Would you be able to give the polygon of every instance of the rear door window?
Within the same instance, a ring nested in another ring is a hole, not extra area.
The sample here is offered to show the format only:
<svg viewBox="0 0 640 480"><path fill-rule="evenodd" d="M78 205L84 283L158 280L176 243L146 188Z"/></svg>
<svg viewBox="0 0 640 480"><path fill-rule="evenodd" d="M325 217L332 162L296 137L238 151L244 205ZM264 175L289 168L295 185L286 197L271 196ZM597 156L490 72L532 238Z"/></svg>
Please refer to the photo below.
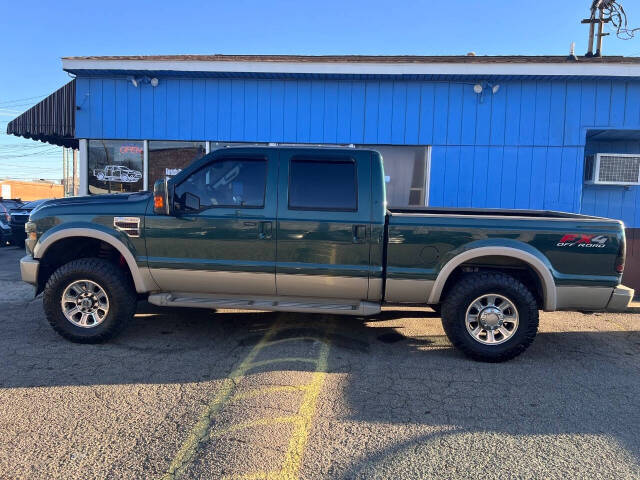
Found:
<svg viewBox="0 0 640 480"><path fill-rule="evenodd" d="M353 160L328 161L309 159L292 159L290 166L289 189L289 209L296 210L352 211L357 211L357 188L356 165Z"/></svg>

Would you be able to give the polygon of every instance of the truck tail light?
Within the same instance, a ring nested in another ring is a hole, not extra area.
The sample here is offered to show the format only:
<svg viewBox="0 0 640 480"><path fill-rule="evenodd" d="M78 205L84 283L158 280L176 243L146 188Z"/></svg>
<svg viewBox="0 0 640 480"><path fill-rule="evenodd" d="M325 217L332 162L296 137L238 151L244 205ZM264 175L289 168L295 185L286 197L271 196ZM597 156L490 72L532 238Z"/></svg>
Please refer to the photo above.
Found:
<svg viewBox="0 0 640 480"><path fill-rule="evenodd" d="M617 272L623 274L624 270L626 255L626 239L624 234L620 243L618 254L616 260L615 268Z"/></svg>

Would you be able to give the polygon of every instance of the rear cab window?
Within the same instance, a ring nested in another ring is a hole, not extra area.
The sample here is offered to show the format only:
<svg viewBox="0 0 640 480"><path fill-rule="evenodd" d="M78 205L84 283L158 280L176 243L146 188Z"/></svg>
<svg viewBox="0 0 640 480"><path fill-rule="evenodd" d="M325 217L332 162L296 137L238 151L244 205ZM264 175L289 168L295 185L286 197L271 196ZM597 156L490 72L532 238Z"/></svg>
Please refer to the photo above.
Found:
<svg viewBox="0 0 640 480"><path fill-rule="evenodd" d="M289 175L289 188L288 209L294 210L339 211L354 212L358 210L358 200L356 163L353 159L335 160L327 161L327 160L297 157L291 159Z"/></svg>

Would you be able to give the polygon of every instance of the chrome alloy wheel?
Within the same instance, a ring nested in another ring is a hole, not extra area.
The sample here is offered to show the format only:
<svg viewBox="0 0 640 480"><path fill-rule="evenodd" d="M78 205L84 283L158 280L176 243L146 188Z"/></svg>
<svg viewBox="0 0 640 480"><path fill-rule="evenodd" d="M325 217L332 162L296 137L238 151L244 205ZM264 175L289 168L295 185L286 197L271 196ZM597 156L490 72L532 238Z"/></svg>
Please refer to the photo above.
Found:
<svg viewBox="0 0 640 480"><path fill-rule="evenodd" d="M465 322L467 330L473 339L483 344L492 345L500 344L508 340L517 331L519 320L518 312L514 304L507 297L497 294L485 294L475 299L467 309L465 316Z"/></svg>
<svg viewBox="0 0 640 480"><path fill-rule="evenodd" d="M74 325L84 328L92 328L101 324L107 316L109 309L109 302L108 297L104 289L96 283L90 280L78 280L67 286L62 295L61 304L62 310L66 318Z"/></svg>

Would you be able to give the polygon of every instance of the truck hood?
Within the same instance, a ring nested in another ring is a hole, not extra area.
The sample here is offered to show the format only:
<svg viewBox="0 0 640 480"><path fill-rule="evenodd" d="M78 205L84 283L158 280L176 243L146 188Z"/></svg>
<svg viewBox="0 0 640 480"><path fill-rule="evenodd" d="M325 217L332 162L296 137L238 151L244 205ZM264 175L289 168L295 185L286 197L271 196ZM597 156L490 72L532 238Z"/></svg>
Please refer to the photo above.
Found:
<svg viewBox="0 0 640 480"><path fill-rule="evenodd" d="M64 217L71 221L71 217L81 216L128 215L144 215L148 203L152 196L151 192L138 192L129 194L110 194L73 197L50 200L34 209L31 213L31 220L35 220L47 217Z"/></svg>
<svg viewBox="0 0 640 480"><path fill-rule="evenodd" d="M116 204L146 200L151 196L151 192L135 192L137 193L123 194L107 194L70 197L50 200L38 207L67 206Z"/></svg>

